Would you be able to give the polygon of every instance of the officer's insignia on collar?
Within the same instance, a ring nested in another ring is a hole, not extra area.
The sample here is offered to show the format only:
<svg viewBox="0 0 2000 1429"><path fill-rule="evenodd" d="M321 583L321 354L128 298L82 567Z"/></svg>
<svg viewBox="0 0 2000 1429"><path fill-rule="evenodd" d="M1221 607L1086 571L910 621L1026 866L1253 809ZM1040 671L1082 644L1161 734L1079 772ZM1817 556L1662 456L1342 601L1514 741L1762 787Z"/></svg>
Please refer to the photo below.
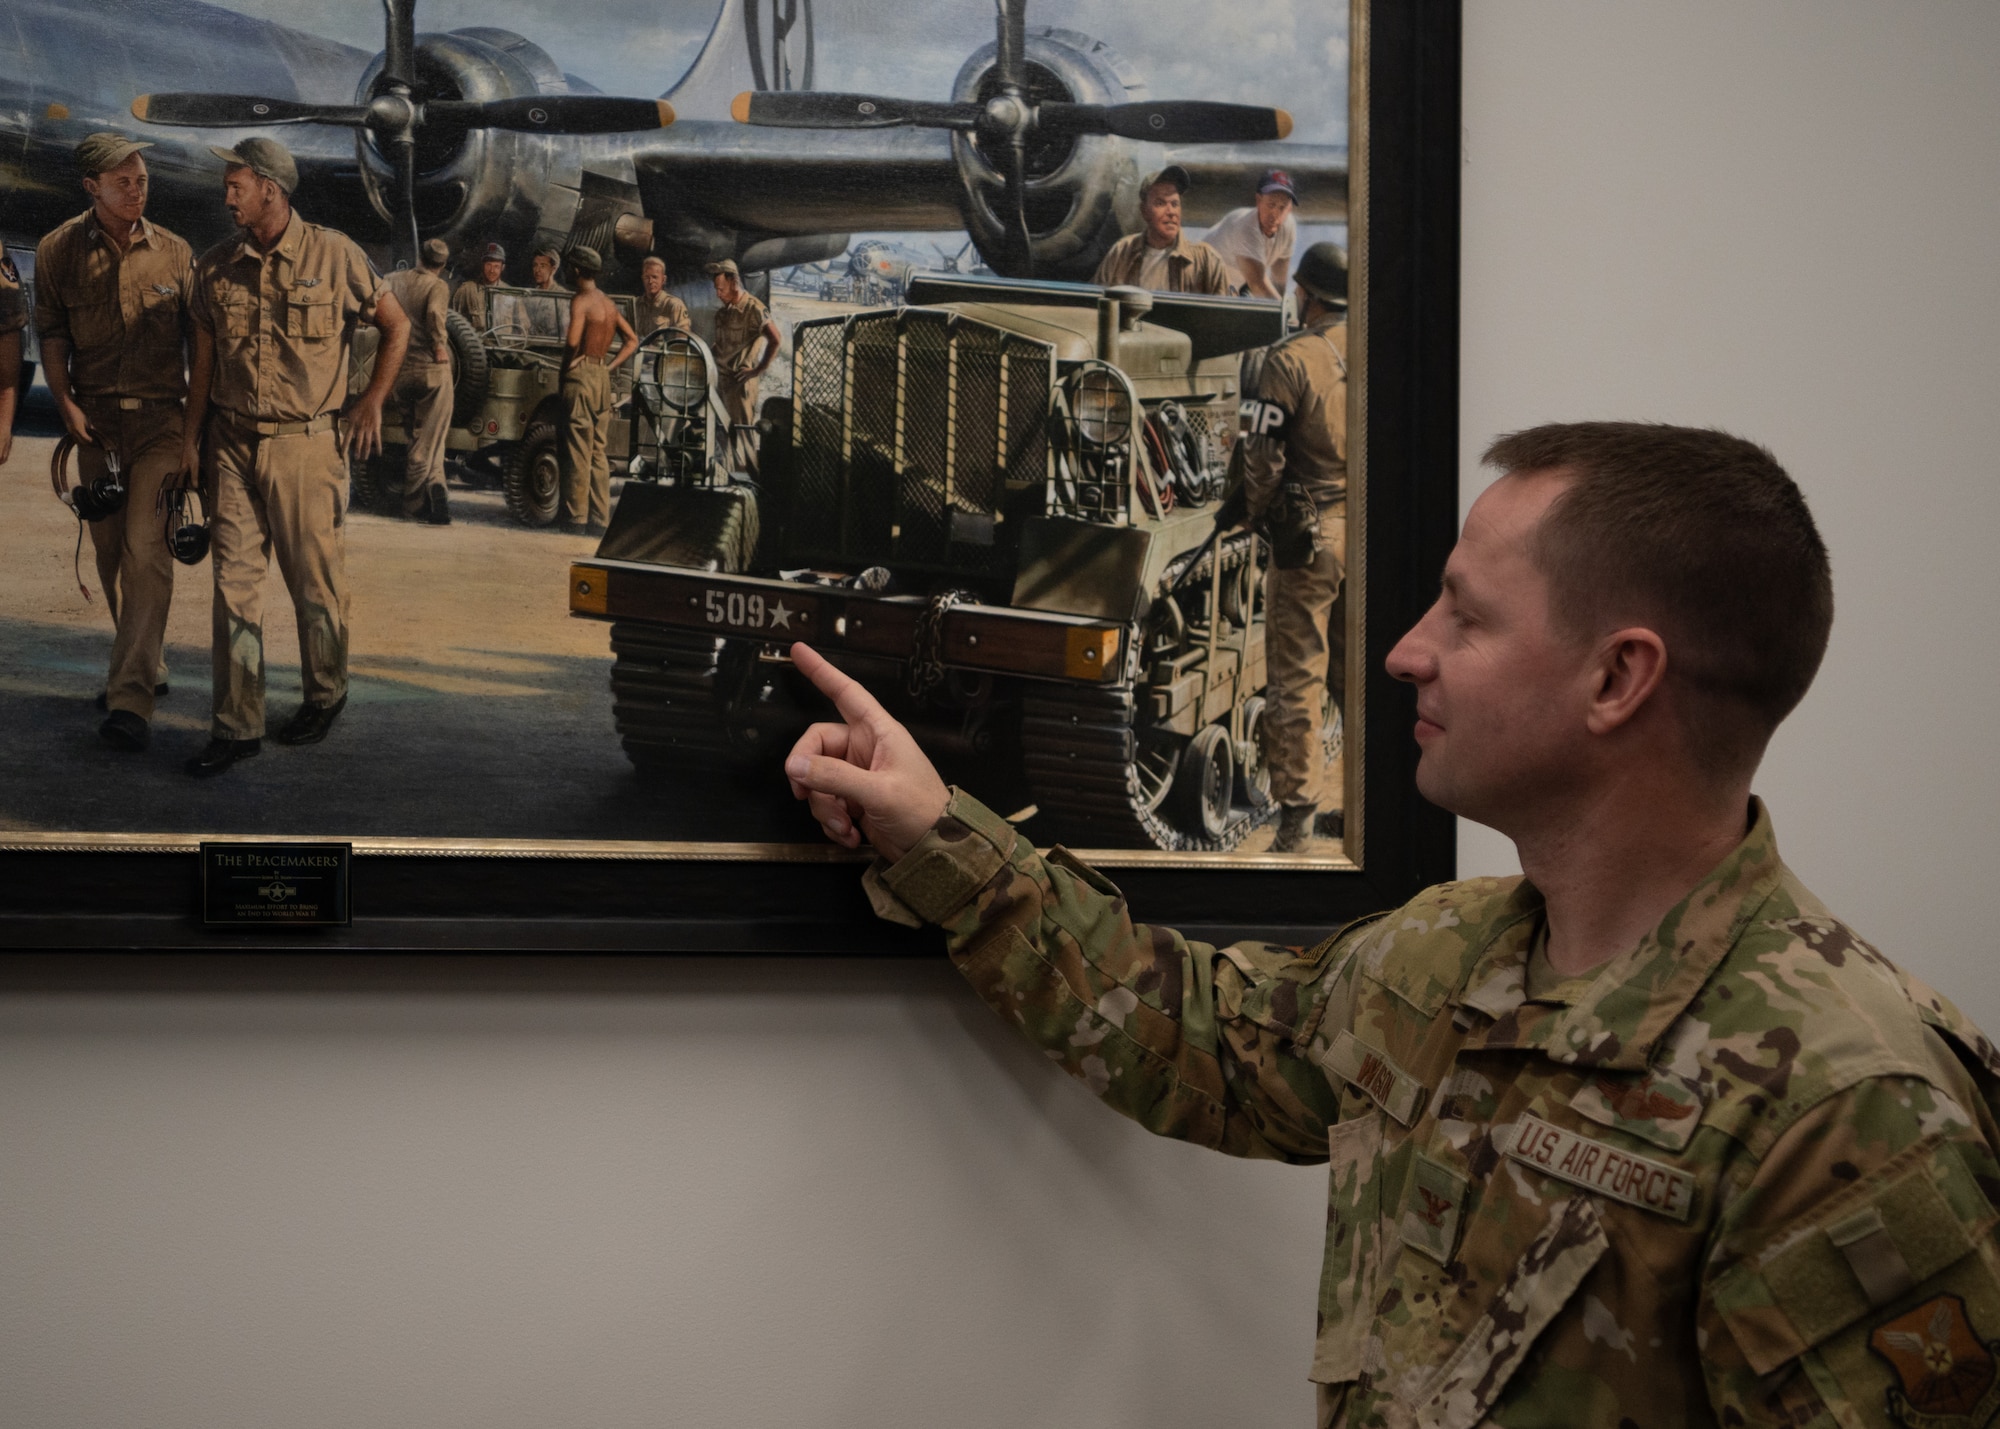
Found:
<svg viewBox="0 0 2000 1429"><path fill-rule="evenodd" d="M2000 1407L2000 1384L1996 1384L1996 1344L1980 1340L1969 1318L1964 1300L1956 1294L1942 1294L1876 1329L1869 1337L1869 1348L1889 1362L1901 1382L1884 1393L1888 1413L1897 1423L1928 1428L1985 1425Z"/></svg>
<svg viewBox="0 0 2000 1429"><path fill-rule="evenodd" d="M0 254L0 273L8 282L18 285L20 281L18 272L11 258Z"/></svg>

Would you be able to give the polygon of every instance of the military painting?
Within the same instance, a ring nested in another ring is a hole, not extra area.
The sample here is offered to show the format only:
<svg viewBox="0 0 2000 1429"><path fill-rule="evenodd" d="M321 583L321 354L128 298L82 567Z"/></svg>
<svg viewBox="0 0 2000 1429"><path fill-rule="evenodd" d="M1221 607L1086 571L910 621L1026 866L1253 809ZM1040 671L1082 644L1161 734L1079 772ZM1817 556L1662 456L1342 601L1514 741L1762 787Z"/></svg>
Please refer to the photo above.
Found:
<svg viewBox="0 0 2000 1429"><path fill-rule="evenodd" d="M1349 16L1309 0L1159 0L608 0L589 7L511 0L0 0L0 243L0 540L0 841L20 848L261 834L352 839L363 847L627 848L669 856L803 857L821 844L780 768L793 740L826 711L788 653L805 640L876 693L954 779L1042 844L1062 842L1107 863L1328 867L1348 862L1348 465L1361 469L1348 315Z"/></svg>

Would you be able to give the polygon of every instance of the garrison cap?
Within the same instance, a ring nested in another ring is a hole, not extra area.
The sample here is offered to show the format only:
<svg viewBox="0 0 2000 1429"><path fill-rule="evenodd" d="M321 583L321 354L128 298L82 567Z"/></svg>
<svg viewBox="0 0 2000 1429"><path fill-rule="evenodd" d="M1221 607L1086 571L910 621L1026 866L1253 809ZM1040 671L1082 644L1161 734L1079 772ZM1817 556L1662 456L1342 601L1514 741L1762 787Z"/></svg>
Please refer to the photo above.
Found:
<svg viewBox="0 0 2000 1429"><path fill-rule="evenodd" d="M710 275L726 274L740 279L740 270L733 259L725 259L716 262L712 262L705 265L705 272Z"/></svg>
<svg viewBox="0 0 2000 1429"><path fill-rule="evenodd" d="M506 252L503 246L496 242L490 242L484 246L481 256L481 262L490 261L506 261Z"/></svg>
<svg viewBox="0 0 2000 1429"><path fill-rule="evenodd" d="M1177 193L1184 194L1190 185L1189 175L1185 168L1177 164L1170 164L1146 176L1139 187L1139 192L1142 196L1155 185L1163 182L1172 184Z"/></svg>
<svg viewBox="0 0 2000 1429"><path fill-rule="evenodd" d="M287 149L276 141L265 137L252 137L239 142L234 148L210 147L210 152L231 167L247 167L257 175L275 182L288 196L295 190L298 179L296 163Z"/></svg>
<svg viewBox="0 0 2000 1429"><path fill-rule="evenodd" d="M579 245L569 250L568 261L574 270L585 273L596 273L601 271L603 265L600 256L595 248L585 245Z"/></svg>
<svg viewBox="0 0 2000 1429"><path fill-rule="evenodd" d="M1345 305L1348 299L1348 256L1344 247L1332 241L1312 244L1301 257L1294 275L1295 282L1313 296L1326 303Z"/></svg>
<svg viewBox="0 0 2000 1429"><path fill-rule="evenodd" d="M122 163L133 154L145 148L154 146L150 142L132 139L114 131L99 131L87 136L74 147L74 158L83 177L93 177Z"/></svg>
<svg viewBox="0 0 2000 1429"><path fill-rule="evenodd" d="M560 248L554 243L543 243L533 250L533 257L546 257L558 263L562 262L563 254Z"/></svg>
<svg viewBox="0 0 2000 1429"><path fill-rule="evenodd" d="M420 250L422 260L425 266L435 268L444 266L450 260L450 250L448 244L442 239L433 238L424 242Z"/></svg>

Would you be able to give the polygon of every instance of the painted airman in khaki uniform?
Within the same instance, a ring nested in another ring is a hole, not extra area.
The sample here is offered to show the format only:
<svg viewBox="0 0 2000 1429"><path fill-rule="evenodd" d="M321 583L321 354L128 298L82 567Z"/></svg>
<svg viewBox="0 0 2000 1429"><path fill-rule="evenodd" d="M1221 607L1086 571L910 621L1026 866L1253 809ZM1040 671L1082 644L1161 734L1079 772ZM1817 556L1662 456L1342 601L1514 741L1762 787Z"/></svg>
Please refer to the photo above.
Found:
<svg viewBox="0 0 2000 1429"><path fill-rule="evenodd" d="M347 698L348 613L344 581L344 513L347 502L346 455L364 457L379 449L382 405L401 365L410 324L359 248L343 234L306 222L289 206L298 171L289 153L274 141L255 137L214 153L226 163L225 201L243 234L209 249L197 263L193 306L195 344L184 459L193 468L205 439L212 493L213 639L214 708L211 743L186 766L196 777L211 776L258 752L265 727L265 666L262 585L273 550L295 608L304 692L301 708L276 737L289 745L323 740ZM344 452L335 421L347 388L348 335L357 321L372 321L382 335L372 380L349 412Z"/></svg>
<svg viewBox="0 0 2000 1429"><path fill-rule="evenodd" d="M635 300L638 333L643 337L661 328L671 328L687 332L691 327L690 314L686 304L677 296L665 290L665 263L657 257L649 257L643 261L641 274L642 290Z"/></svg>
<svg viewBox="0 0 2000 1429"><path fill-rule="evenodd" d="M1338 245L1323 242L1303 254L1296 280L1305 328L1271 349L1259 373L1257 396L1243 403L1243 484L1250 520L1256 525L1271 509L1287 476L1298 483L1318 511L1318 542L1312 563L1288 570L1272 564L1266 580L1267 703L1261 738L1281 821L1271 849L1283 853L1303 851L1309 844L1319 806L1340 792L1323 788L1322 728L1345 693L1346 629L1340 602L1346 555L1347 398L1346 257Z"/></svg>
<svg viewBox="0 0 2000 1429"><path fill-rule="evenodd" d="M442 272L450 252L444 241L434 238L423 243L420 267L391 273L385 283L410 321L410 333L401 368L391 389L390 399L399 407L408 440L402 514L408 518L425 517L432 525L450 524L444 457L453 404L453 385L446 323L449 299Z"/></svg>
<svg viewBox="0 0 2000 1429"><path fill-rule="evenodd" d="M571 301L561 388L566 430L561 459L563 489L562 528L596 534L603 530L609 519L609 479L608 442L613 402L612 370L637 358L637 337L615 304L596 287L602 260L593 248L579 245L568 257L578 287ZM614 336L622 343L617 362L606 365Z"/></svg>
<svg viewBox="0 0 2000 1429"><path fill-rule="evenodd" d="M505 249L499 243L488 243L483 251L478 275L459 283L451 294L450 310L460 313L477 329L483 331L487 325L486 290L500 283L504 275Z"/></svg>
<svg viewBox="0 0 2000 1429"><path fill-rule="evenodd" d="M1158 291L1219 295L1231 292L1237 281L1223 257L1204 242L1187 240L1182 232L1181 200L1190 182L1185 168L1173 164L1147 177L1141 187L1140 215L1146 227L1117 241L1102 259L1092 281L1105 286L1136 286Z"/></svg>
<svg viewBox="0 0 2000 1429"><path fill-rule="evenodd" d="M1060 847L1043 856L1006 821L939 779L911 738L861 687L802 644L790 653L845 721L810 729L785 766L830 838L880 852L864 881L880 914L942 926L950 956L981 997L1107 1104L1154 1132L1245 1157L1330 1167L1315 1354L1320 1425L1360 1429L1487 1429L1491 1426L1736 1426L1740 1429L1968 1429L2000 1418L2000 1053L1951 1002L1891 962L1830 913L1780 860L1771 815L1749 790L1770 735L1808 689L1828 643L1834 600L1826 550L1797 487L1764 449L1719 431L1600 421L1537 427L1495 441L1486 458L1503 473L1473 504L1433 605L1387 656L1387 673L1414 686L1419 792L1512 838L1526 876L1446 882L1304 949L1245 941L1218 947L1134 921L1116 885Z"/></svg>
<svg viewBox="0 0 2000 1429"><path fill-rule="evenodd" d="M75 454L85 485L105 475L107 458L116 456L129 495L123 509L89 524L98 576L116 630L103 699L107 714L99 730L107 742L132 751L147 747L156 693L163 693L162 645L174 586L174 564L166 544L159 503L162 486L179 470L193 256L188 243L143 216L149 187L142 143L114 132L91 134L77 146L76 159L93 207L45 236L37 247L36 319L50 388L67 429L80 443Z"/></svg>
<svg viewBox="0 0 2000 1429"><path fill-rule="evenodd" d="M718 392L731 424L732 465L752 473L757 469L758 445L755 427L759 379L775 360L782 343L782 334L763 303L742 287L739 269L733 260L721 260L705 267L713 280L719 303L715 316L713 351L718 370Z"/></svg>

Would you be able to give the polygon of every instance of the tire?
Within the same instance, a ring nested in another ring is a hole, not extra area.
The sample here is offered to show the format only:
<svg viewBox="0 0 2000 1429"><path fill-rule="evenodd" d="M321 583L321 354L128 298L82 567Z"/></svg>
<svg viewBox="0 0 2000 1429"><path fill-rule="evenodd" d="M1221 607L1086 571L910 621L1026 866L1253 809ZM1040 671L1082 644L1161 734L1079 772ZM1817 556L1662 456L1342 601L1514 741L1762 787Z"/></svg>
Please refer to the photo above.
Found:
<svg viewBox="0 0 2000 1429"><path fill-rule="evenodd" d="M1167 801L1174 821L1188 834L1206 841L1222 840L1229 828L1235 783L1235 758L1226 726L1211 723L1196 732L1182 753Z"/></svg>
<svg viewBox="0 0 2000 1429"><path fill-rule="evenodd" d="M401 446L388 446L370 458L350 461L350 510L392 516L400 514L408 450Z"/></svg>
<svg viewBox="0 0 2000 1429"><path fill-rule="evenodd" d="M560 510L561 480L558 434L556 426L548 421L535 421L530 424L522 440L508 458L504 479L505 500L509 512L518 523L533 528L546 527L554 523Z"/></svg>
<svg viewBox="0 0 2000 1429"><path fill-rule="evenodd" d="M474 421L483 410L490 384L490 371L486 351L477 331L463 314L451 310L447 315L447 338L450 351L454 390L451 426L464 428Z"/></svg>

